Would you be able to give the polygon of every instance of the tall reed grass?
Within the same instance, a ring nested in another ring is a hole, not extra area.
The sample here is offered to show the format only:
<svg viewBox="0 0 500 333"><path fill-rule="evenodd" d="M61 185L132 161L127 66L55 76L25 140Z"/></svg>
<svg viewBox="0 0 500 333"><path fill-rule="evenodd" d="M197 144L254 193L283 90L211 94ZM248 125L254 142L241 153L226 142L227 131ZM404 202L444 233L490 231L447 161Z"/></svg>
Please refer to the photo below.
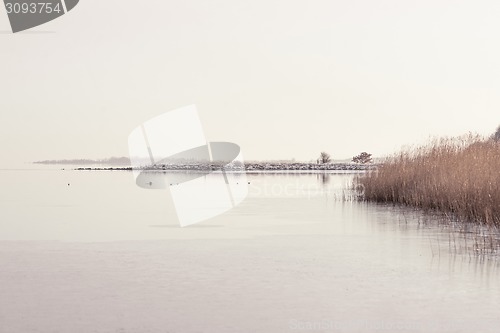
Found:
<svg viewBox="0 0 500 333"><path fill-rule="evenodd" d="M492 226L500 226L500 142L471 135L455 138L435 139L425 146L414 148L409 148L395 155L388 158L375 170L357 178L357 188L363 190L362 196L365 200L401 204L421 208L427 210L436 210L450 215L457 219L464 221L469 221Z"/></svg>

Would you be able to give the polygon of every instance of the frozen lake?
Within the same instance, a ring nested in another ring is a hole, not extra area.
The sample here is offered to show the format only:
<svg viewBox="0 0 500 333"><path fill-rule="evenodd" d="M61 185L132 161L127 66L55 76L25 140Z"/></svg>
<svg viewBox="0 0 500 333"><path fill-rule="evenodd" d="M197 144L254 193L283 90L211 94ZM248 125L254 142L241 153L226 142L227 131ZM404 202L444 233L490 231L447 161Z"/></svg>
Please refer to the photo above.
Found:
<svg viewBox="0 0 500 333"><path fill-rule="evenodd" d="M130 172L41 170L0 170L0 332L169 332L474 332L497 332L500 325L500 259L474 248L474 236L468 235L414 213L390 207L342 200L342 188L349 184L353 174L247 174L249 195L239 206L224 214L192 226L180 229L169 192L165 190L145 190L136 186Z"/></svg>

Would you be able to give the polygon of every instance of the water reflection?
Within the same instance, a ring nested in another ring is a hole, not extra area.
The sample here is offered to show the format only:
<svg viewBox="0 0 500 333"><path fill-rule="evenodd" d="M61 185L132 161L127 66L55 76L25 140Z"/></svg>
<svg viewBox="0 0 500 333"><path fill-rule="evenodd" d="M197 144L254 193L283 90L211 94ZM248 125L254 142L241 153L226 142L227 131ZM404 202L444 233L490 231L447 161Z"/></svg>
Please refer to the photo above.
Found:
<svg viewBox="0 0 500 333"><path fill-rule="evenodd" d="M390 251L425 251L425 257L444 258L445 254L477 260L498 260L500 249L500 234L497 229L451 221L447 218L406 208L360 202L352 195L351 186L354 175L345 173L292 173L248 174L228 173L227 181L219 174L199 177L201 183L199 193L207 193L200 191L207 184L220 183L221 192L227 193L227 188L243 199L247 186L248 196L240 205L203 223L221 226L220 228L193 229L189 232L178 231L178 207L188 212L193 210L191 191L176 202L176 198L168 190L173 179L180 182L193 176L180 173L171 176L161 172L150 179L144 179L145 185L149 182L166 190L146 191L136 187L129 172L83 172L51 170L47 171L3 171L3 186L0 192L0 209L2 216L0 223L0 234L4 240L107 240L174 238L217 238L221 237L238 238L252 237L256 235L272 235L279 236L291 234L304 235L363 235L368 243L378 244L376 240L383 239L388 244L397 242L398 248ZM210 197L221 211L234 206L229 198L230 205L217 200L217 196ZM159 225L174 226L163 233L158 233ZM201 232L201 230L223 230L223 236L217 232Z"/></svg>
<svg viewBox="0 0 500 333"><path fill-rule="evenodd" d="M327 173L318 173L317 176L318 181L324 186L327 186L330 180L331 175Z"/></svg>
<svg viewBox="0 0 500 333"><path fill-rule="evenodd" d="M423 257L428 259L430 269L449 269L455 271L475 269L475 265L487 265L490 272L497 272L500 252L500 231L496 228L487 227L469 223L461 223L451 220L450 217L406 207L395 206L391 204L379 204L360 202L352 187L354 174L338 174L318 173L316 174L292 174L248 175L251 182L249 201L258 202L261 209L251 213L250 216L264 218L279 217L286 221L296 221L300 223L315 221L329 223L326 233L355 234L369 234L367 241L374 242L374 239L381 238L385 240L383 246L393 243L398 245L390 251L421 251ZM310 224L308 229L302 229L306 233L314 229Z"/></svg>
<svg viewBox="0 0 500 333"><path fill-rule="evenodd" d="M168 190L149 191L138 188L129 172L31 172L13 171L3 176L0 191L0 239L0 259L2 263L1 283L4 287L6 320L25 322L25 317L35 321L32 327L54 332L54 327L45 327L46 323L58 322L63 312L70 328L78 319L73 314L88 313L95 318L122 318L124 313L133 319L147 307L150 319L164 320L157 327L170 327L172 320L178 320L178 331L184 332L194 321L218 328L218 332L233 332L267 317L264 326L254 326L250 331L289 332L297 323L326 321L355 328L342 330L346 332L497 332L499 323L498 312L500 305L499 263L496 231L477 226L454 223L433 215L406 208L343 199L342 195L353 179L351 175L288 175L248 174L249 195L240 205L221 215L187 228L179 228L173 200ZM71 302L76 308L68 307L68 292L83 302ZM110 325L108 331L116 330L115 322L104 321L100 327ZM93 309L109 309L105 316ZM40 317L40 309L51 310ZM455 329L444 329L452 324L457 324ZM211 182L208 175L199 180ZM439 324L428 329L428 323Z"/></svg>
<svg viewBox="0 0 500 333"><path fill-rule="evenodd" d="M378 217L373 219L366 218L366 222L379 231L387 233L394 231L403 238L406 245L413 242L420 243L424 248L428 247L427 257L430 271L446 271L450 273L476 273L486 279L492 278L496 280L500 267L500 231L496 228L454 221L448 217L437 214L426 213L416 209L391 205L387 205L367 203L357 203L361 206L365 206L367 215Z"/></svg>

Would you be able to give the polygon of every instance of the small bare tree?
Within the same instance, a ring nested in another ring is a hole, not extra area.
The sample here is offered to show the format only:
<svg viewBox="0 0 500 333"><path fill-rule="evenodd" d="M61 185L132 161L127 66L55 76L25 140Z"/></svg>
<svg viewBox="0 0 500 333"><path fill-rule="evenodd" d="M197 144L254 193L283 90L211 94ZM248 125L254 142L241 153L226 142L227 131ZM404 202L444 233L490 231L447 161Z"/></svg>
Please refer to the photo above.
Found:
<svg viewBox="0 0 500 333"><path fill-rule="evenodd" d="M329 163L331 162L331 158L330 154L329 154L325 152L321 152L320 155L319 159L320 163L324 164Z"/></svg>
<svg viewBox="0 0 500 333"><path fill-rule="evenodd" d="M372 162L372 158L370 157L373 155L366 152L363 152L358 155L353 157L352 160L352 162L364 164L367 164Z"/></svg>

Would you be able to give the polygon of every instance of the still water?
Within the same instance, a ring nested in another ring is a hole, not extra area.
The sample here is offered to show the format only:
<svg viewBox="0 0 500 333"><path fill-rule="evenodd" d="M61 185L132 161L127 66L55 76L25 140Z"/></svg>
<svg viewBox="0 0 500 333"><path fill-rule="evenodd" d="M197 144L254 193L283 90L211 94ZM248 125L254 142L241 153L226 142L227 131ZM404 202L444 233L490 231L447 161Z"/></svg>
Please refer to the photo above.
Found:
<svg viewBox="0 0 500 333"><path fill-rule="evenodd" d="M497 332L500 325L500 259L485 242L490 239L470 230L443 224L418 212L354 201L346 190L354 174L247 174L248 197L234 209L198 224L180 228L172 198L168 190L146 190L137 186L131 173L118 171L0 170L0 332L463 332Z"/></svg>

